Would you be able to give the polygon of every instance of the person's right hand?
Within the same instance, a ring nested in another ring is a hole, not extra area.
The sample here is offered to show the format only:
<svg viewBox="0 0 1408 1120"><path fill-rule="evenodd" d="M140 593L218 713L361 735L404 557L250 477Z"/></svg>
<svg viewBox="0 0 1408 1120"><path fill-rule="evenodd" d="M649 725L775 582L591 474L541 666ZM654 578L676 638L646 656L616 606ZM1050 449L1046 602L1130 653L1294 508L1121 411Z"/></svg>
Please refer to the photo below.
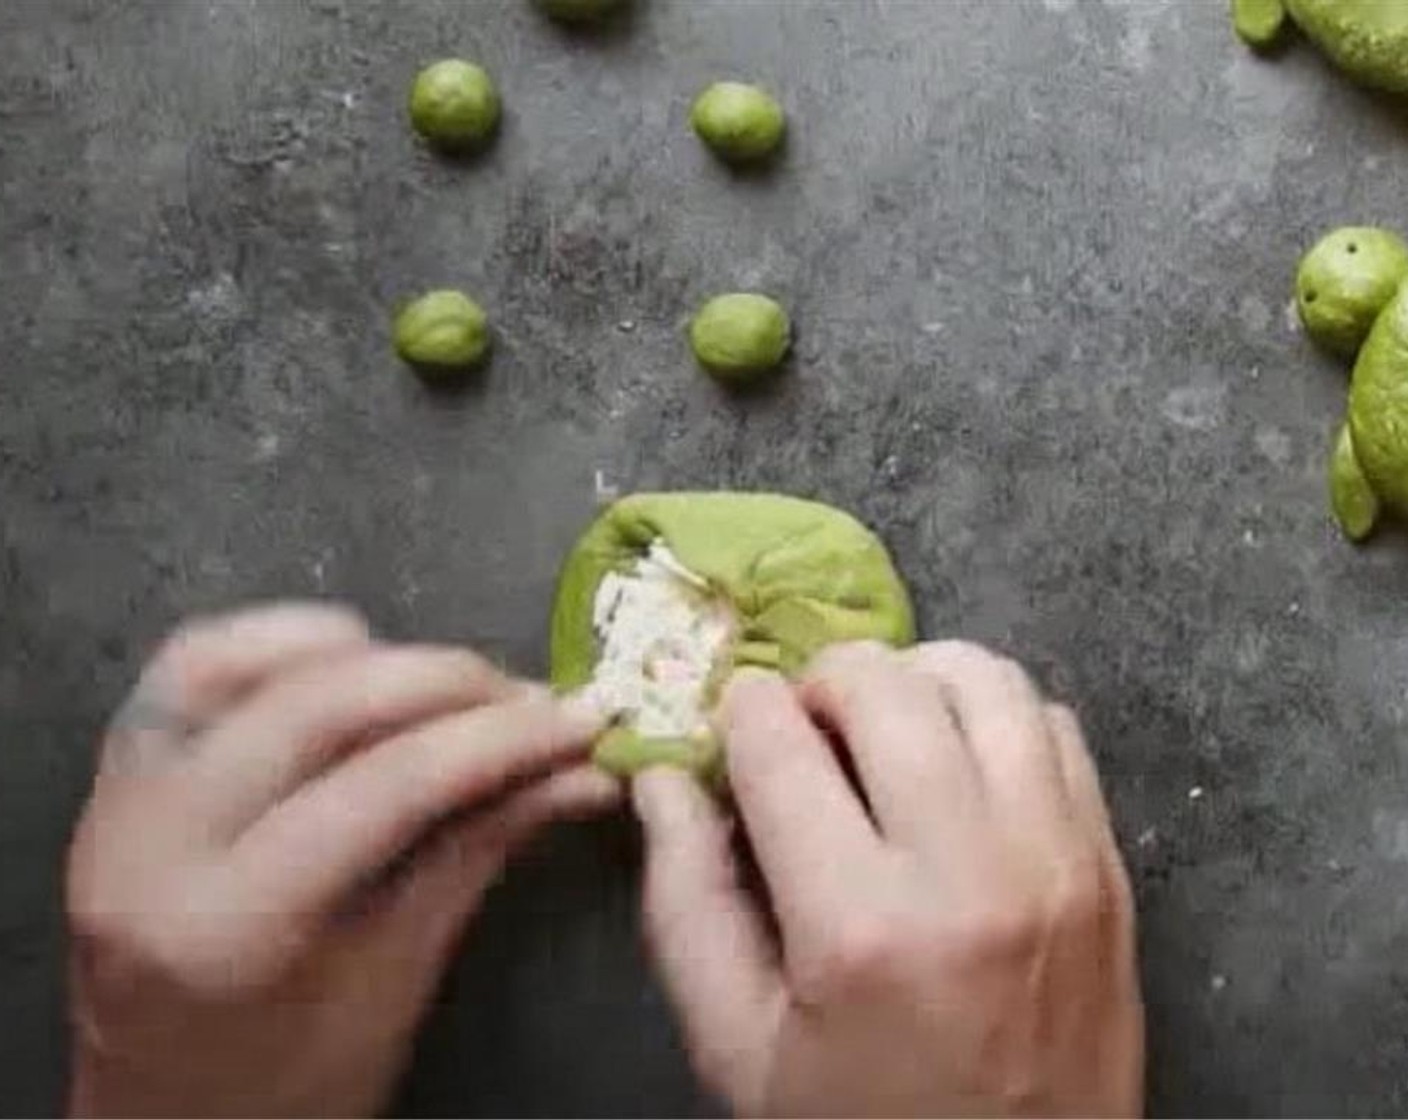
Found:
<svg viewBox="0 0 1408 1120"><path fill-rule="evenodd" d="M1045 703L1020 667L974 646L941 642L900 654L871 644L826 651L795 687L772 675L748 671L731 682L720 711L731 788L765 883L771 911L740 887L725 822L710 799L688 778L662 768L640 775L633 792L648 844L645 895L647 933L701 1079L740 1112L758 1114L1134 1114L1142 1105L1143 1033L1131 896L1093 764L1071 711ZM827 736L843 743L860 785L854 789Z"/></svg>
<svg viewBox="0 0 1408 1120"><path fill-rule="evenodd" d="M70 994L74 1033L70 1113L85 1116L369 1116L384 1106L410 1056L414 1033L464 929L513 851L557 819L594 813L617 803L617 784L585 761L605 714L511 677L466 649L376 642L358 615L323 604L280 604L188 624L169 639L149 665L106 736L91 797L71 845L68 885L72 962Z"/></svg>

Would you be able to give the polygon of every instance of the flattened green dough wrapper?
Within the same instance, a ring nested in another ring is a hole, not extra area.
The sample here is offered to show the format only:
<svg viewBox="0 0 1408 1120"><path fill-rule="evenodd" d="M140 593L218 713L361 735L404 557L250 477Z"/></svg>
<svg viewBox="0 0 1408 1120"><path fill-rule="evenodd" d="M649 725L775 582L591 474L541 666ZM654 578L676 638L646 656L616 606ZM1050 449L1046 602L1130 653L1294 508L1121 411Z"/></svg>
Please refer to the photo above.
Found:
<svg viewBox="0 0 1408 1120"><path fill-rule="evenodd" d="M908 593L880 539L848 514L820 503L768 493L681 492L632 495L607 508L586 531L568 555L560 576L551 622L551 681L558 690L578 690L592 681L601 646L594 626L597 592L608 573L628 573L653 544L663 544L684 567L707 583L706 593L731 607L736 622L715 681L720 685L734 668L751 665L795 674L823 647L837 642L869 639L901 647L914 642L915 626ZM710 737L647 739L625 726L604 735L594 757L601 766L622 775L662 762L684 766L707 775L718 773L719 750Z"/></svg>

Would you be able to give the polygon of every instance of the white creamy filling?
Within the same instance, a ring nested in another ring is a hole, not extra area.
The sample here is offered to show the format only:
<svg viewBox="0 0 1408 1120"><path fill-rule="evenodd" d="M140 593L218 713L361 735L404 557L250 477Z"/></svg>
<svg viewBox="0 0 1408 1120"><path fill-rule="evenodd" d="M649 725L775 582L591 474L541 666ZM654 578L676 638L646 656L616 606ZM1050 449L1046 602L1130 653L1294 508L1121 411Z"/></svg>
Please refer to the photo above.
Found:
<svg viewBox="0 0 1408 1120"><path fill-rule="evenodd" d="M686 736L707 730L706 693L715 662L725 650L734 627L729 606L710 593L706 581L687 569L662 542L656 540L627 573L608 573L595 592L593 626L600 651L589 695L620 716L625 724L647 737Z"/></svg>

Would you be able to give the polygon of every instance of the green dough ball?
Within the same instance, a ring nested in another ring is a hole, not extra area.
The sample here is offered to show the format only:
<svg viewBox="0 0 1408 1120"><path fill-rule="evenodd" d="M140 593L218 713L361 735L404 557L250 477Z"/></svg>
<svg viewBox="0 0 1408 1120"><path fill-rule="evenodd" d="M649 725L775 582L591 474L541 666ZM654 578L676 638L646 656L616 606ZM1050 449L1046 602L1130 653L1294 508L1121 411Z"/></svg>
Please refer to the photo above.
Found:
<svg viewBox="0 0 1408 1120"><path fill-rule="evenodd" d="M1400 515L1408 514L1408 285L1403 285L1376 320L1355 364L1349 398L1349 422L1355 454L1366 478L1381 501Z"/></svg>
<svg viewBox="0 0 1408 1120"><path fill-rule="evenodd" d="M1408 92L1408 4L1401 0L1285 0L1288 11L1302 31L1350 76L1364 84L1395 92Z"/></svg>
<svg viewBox="0 0 1408 1120"><path fill-rule="evenodd" d="M1348 423L1340 427L1331 461L1329 479L1332 510L1342 532L1352 541L1362 540L1372 531L1380 516L1380 502L1362 470L1357 457Z"/></svg>
<svg viewBox="0 0 1408 1120"><path fill-rule="evenodd" d="M1297 306L1308 334L1319 344L1336 353L1351 358L1359 349L1375 320L1408 275L1408 245L1390 231L1369 227L1344 227L1325 236L1301 260L1296 279Z"/></svg>
<svg viewBox="0 0 1408 1120"><path fill-rule="evenodd" d="M691 125L700 138L720 157L730 162L748 162L762 159L774 151L782 139L785 127L784 115L778 103L764 90L756 86L730 81L716 83L707 88L694 102L690 116Z"/></svg>
<svg viewBox="0 0 1408 1120"><path fill-rule="evenodd" d="M1232 0L1234 28L1243 41L1255 48L1264 48L1274 43L1279 36L1285 21L1286 13L1282 0Z"/></svg>
<svg viewBox="0 0 1408 1120"><path fill-rule="evenodd" d="M476 302L457 290L435 290L427 293L404 306L396 316L393 331L395 348L399 356L412 365L431 371L466 369L481 363L489 348L490 340L486 315Z"/></svg>
<svg viewBox="0 0 1408 1120"><path fill-rule="evenodd" d="M908 593L882 542L850 515L820 503L768 493L676 492L628 496L603 511L570 551L560 574L551 620L551 681L558 690L580 689L594 680L602 645L596 628L599 590L607 577L627 572L653 549L662 546L699 581L700 606L726 610L733 621L712 671L711 698L734 668L757 665L793 675L822 648L835 642L870 639L901 647L915 641L915 626ZM595 760L615 773L629 773L659 763L682 765L709 775L718 772L718 747L710 735L654 737L640 735L627 723L602 737Z"/></svg>
<svg viewBox="0 0 1408 1120"><path fill-rule="evenodd" d="M537 4L548 16L563 23L578 24L592 23L603 19L624 6L625 0L537 0Z"/></svg>
<svg viewBox="0 0 1408 1120"><path fill-rule="evenodd" d="M481 144L495 131L500 115L500 99L491 78L480 66L458 59L446 59L427 66L416 77L409 100L409 111L414 128L429 142L447 150L465 150Z"/></svg>
<svg viewBox="0 0 1408 1120"><path fill-rule="evenodd" d="M733 293L713 297L695 315L690 326L691 346L698 361L721 379L736 382L744 381L771 370L781 362L790 344L790 321L785 311L777 302L763 295L748 293Z"/></svg>

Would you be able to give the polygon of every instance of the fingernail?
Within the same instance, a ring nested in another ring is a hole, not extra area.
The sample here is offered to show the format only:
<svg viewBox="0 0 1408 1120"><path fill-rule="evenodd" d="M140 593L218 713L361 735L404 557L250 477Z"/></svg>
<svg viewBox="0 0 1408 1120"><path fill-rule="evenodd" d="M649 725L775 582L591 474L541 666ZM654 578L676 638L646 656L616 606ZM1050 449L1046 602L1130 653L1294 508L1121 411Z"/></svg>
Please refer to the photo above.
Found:
<svg viewBox="0 0 1408 1120"><path fill-rule="evenodd" d="M727 680L721 695L716 715L726 716L732 705L738 701L740 695L753 688L767 688L782 681L781 676L776 672L751 666L743 666L736 670Z"/></svg>

